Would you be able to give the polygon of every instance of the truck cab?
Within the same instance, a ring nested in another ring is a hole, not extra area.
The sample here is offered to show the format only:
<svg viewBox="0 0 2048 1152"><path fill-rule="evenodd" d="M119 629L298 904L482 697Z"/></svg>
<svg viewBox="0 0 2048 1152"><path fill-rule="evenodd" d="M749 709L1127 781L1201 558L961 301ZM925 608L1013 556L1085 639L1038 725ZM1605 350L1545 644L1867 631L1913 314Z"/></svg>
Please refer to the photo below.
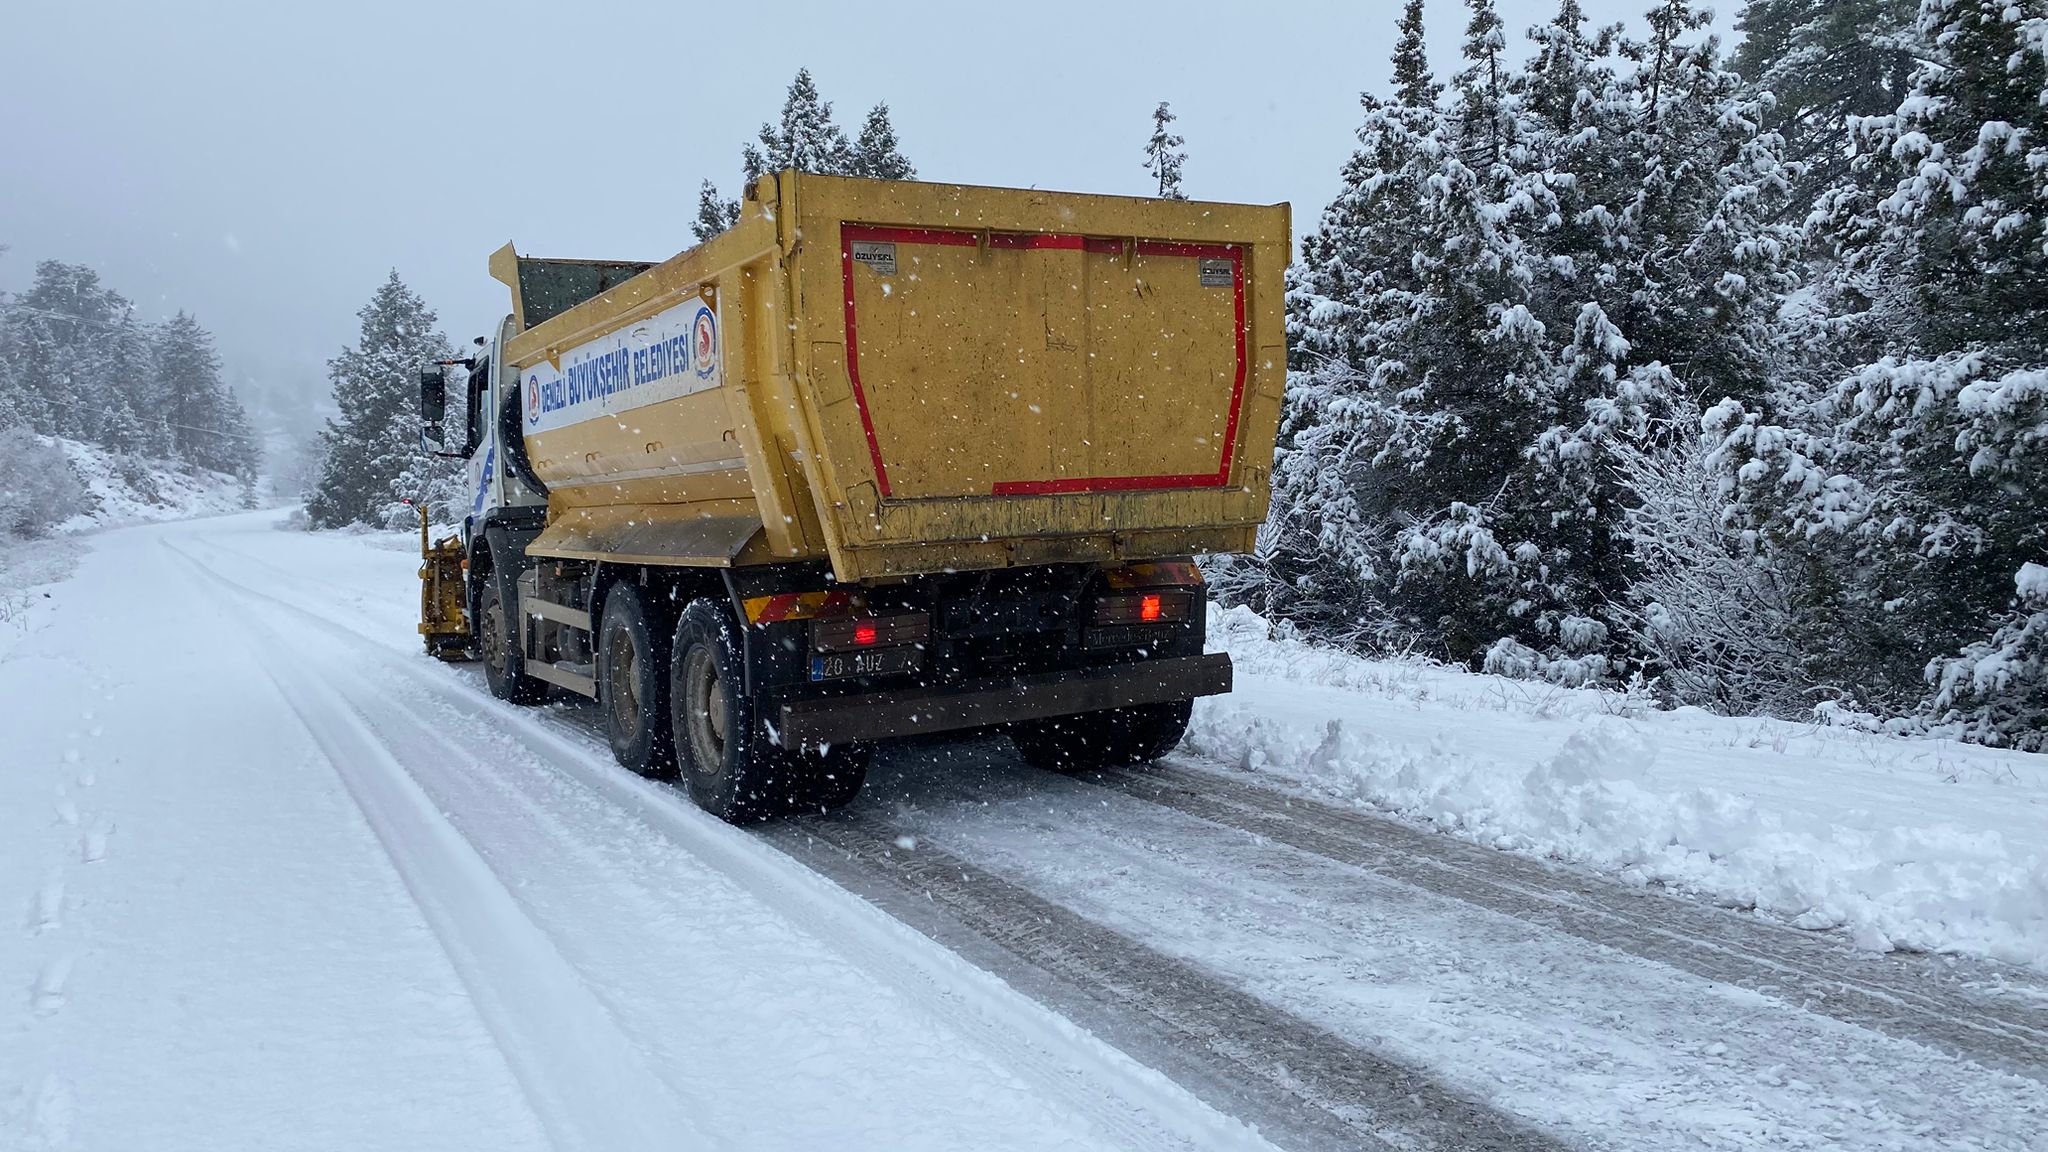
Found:
<svg viewBox="0 0 2048 1152"><path fill-rule="evenodd" d="M467 504L461 524L465 551L474 553L492 524L536 527L545 519L546 493L517 464L523 457L516 379L507 376L501 352L514 324L508 315L490 338L482 338L469 362L463 386L466 394L464 438L459 450L465 459Z"/></svg>

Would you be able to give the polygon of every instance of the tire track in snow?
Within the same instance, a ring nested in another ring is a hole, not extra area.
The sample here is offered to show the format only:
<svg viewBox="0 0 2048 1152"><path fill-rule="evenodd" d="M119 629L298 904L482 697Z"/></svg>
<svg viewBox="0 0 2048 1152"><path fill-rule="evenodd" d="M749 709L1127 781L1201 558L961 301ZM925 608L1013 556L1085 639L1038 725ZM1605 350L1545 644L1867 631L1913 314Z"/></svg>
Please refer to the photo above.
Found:
<svg viewBox="0 0 2048 1152"><path fill-rule="evenodd" d="M328 759L381 844L471 995L536 1113L558 1148L611 1152L714 1145L697 1132L678 1100L652 1072L597 999L485 863L360 717L284 654L297 651L274 629L244 614L249 652ZM166 544L201 576L222 584L230 583L184 551Z"/></svg>
<svg viewBox="0 0 2048 1152"><path fill-rule="evenodd" d="M1272 1145L1223 1110L1211 1111L1164 1075L1092 1036L1050 1009L1040 1007L972 963L933 945L924 935L849 894L827 878L700 812L671 788L636 777L615 765L589 734L497 701L435 665L419 666L382 643L318 612L254 589L214 569L197 556L166 542L193 570L244 602L286 611L361 651L386 670L410 680L435 699L458 710L492 709L506 730L531 737L523 745L536 759L625 810L780 915L836 949L867 975L896 991L922 1015L973 1040L998 1062L1030 1080L1043 1094L1087 1115L1126 1147L1137 1149L1270 1149ZM381 760L405 776L361 718L351 716L356 740L349 753ZM400 709L431 731L433 720L418 703L387 692L374 698L382 710ZM273 657L264 669L284 692L291 680L303 700L308 682ZM403 781L449 837L462 838L408 775ZM305 702L316 719L333 710L320 705L316 697ZM257 624L279 650L274 631Z"/></svg>
<svg viewBox="0 0 2048 1152"><path fill-rule="evenodd" d="M1668 894L1628 889L1603 876L1590 875L1240 781L1218 773L1162 764L1148 770L1078 777L1219 825L1275 841L1566 934L1991 1067L2048 1082L2048 1023L2036 1008L2048 988L2015 972L2028 1003L1999 1002L1962 985L1970 978L1991 982L2007 978L1992 965L1903 954L1877 956L1848 951L1834 936L1799 931ZM303 583L338 588L228 548L223 550Z"/></svg>
<svg viewBox="0 0 2048 1152"><path fill-rule="evenodd" d="M1543 1150L1566 1147L1519 1120L1459 1096L1430 1075L1383 1057L1181 961L1043 898L922 839L907 848L901 827L871 811L845 813L764 827L763 836L794 857L884 899L892 911L932 933L946 933L947 926L917 906L939 909L973 934L1063 985L1063 999L1090 1002L1107 1028L1178 1059L1188 1074L1254 1100L1265 1117L1282 1117L1294 1125L1287 1144L1357 1149L1363 1139L1383 1148L1447 1148L1451 1150ZM872 892L865 879L882 879L895 889L895 898Z"/></svg>
<svg viewBox="0 0 2048 1152"><path fill-rule="evenodd" d="M1253 785L1220 774L1161 763L1149 769L1123 769L1075 777L1225 828L1259 837L1599 945L1761 994L1796 1007L2001 1070L2048 1083L2048 1020L1971 995L1926 959L1849 953L1837 942L1674 897L1628 889L1610 881Z"/></svg>
<svg viewBox="0 0 2048 1152"><path fill-rule="evenodd" d="M935 911L1012 958L1003 968L1023 966L1056 982L1062 1005L1086 1006L1095 1028L1168 1063L1183 1080L1236 1099L1216 1103L1241 1108L1248 1104L1277 1138L1294 1147L1356 1148L1362 1145L1404 1149L1541 1150L1567 1147L1504 1114L1458 1095L1425 1073L1378 1055L1185 963L1016 886L925 841L907 849L902 828L871 812L854 812L765 826L763 838L941 940L958 934ZM879 891L869 882L878 878L895 891Z"/></svg>

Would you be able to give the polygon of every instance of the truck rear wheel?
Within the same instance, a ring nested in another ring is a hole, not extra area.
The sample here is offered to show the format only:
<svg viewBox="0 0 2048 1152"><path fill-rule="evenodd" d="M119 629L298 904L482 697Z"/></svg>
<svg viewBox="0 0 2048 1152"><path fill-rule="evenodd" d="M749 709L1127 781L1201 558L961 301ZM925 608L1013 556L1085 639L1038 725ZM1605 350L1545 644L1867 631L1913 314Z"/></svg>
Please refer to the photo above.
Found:
<svg viewBox="0 0 2048 1152"><path fill-rule="evenodd" d="M1182 740L1191 717L1192 701L1186 700L1113 709L1020 722L1012 725L1008 734L1026 761L1041 769L1069 773L1152 762L1171 751Z"/></svg>
<svg viewBox="0 0 2048 1152"><path fill-rule="evenodd" d="M798 758L770 742L756 699L745 692L742 643L737 623L726 606L709 598L692 601L680 615L672 648L670 692L673 736L684 780L693 800L703 809L731 823L749 823L783 813L806 785Z"/></svg>
<svg viewBox="0 0 2048 1152"><path fill-rule="evenodd" d="M487 686L497 698L524 705L538 704L546 700L547 683L525 675L523 671L524 657L512 613L507 609L505 591L500 580L494 573L486 580L478 620L478 629Z"/></svg>
<svg viewBox="0 0 2048 1152"><path fill-rule="evenodd" d="M671 775L676 763L670 715L668 655L638 588L622 583L613 585L606 597L599 627L597 678L607 734L616 758L624 766L643 776Z"/></svg>
<svg viewBox="0 0 2048 1152"><path fill-rule="evenodd" d="M863 788L873 749L873 744L836 745L824 753L806 753L800 756L802 784L791 808L797 812L815 812L836 810L851 802Z"/></svg>

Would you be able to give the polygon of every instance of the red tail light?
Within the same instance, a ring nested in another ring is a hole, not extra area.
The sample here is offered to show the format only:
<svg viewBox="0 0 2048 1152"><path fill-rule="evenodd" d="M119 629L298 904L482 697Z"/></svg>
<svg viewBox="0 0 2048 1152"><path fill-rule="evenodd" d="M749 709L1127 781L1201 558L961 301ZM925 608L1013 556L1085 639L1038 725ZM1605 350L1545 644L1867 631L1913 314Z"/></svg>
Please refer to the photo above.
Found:
<svg viewBox="0 0 2048 1152"><path fill-rule="evenodd" d="M810 627L812 648L819 653L873 648L877 649L923 644L929 635L929 617L921 612L875 616L841 617L812 620Z"/></svg>
<svg viewBox="0 0 2048 1152"><path fill-rule="evenodd" d="M1096 598L1092 622L1097 625L1121 625L1189 620L1192 601L1190 592L1176 591L1153 592L1106 595Z"/></svg>

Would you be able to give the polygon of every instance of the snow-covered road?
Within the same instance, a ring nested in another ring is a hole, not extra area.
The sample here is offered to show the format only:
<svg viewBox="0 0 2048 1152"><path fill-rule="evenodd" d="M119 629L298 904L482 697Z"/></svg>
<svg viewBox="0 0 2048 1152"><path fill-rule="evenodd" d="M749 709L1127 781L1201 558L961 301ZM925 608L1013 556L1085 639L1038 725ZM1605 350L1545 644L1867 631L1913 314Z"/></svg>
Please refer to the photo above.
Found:
<svg viewBox="0 0 2048 1152"><path fill-rule="evenodd" d="M427 661L412 634L413 562L403 538L286 533L261 514L112 531L0 641L0 872L23 916L0 936L0 998L0 1148L1311 1148L2048 1147L2048 992L2038 974L1969 961L1886 955L1340 808L1190 756L1151 771L1076 781L1029 770L994 739L907 744L880 757L867 795L843 814L740 832L701 815L675 790L622 772L576 706L521 710L491 700L474 670ZM1258 708L1262 685L1249 675L1239 705Z"/></svg>

